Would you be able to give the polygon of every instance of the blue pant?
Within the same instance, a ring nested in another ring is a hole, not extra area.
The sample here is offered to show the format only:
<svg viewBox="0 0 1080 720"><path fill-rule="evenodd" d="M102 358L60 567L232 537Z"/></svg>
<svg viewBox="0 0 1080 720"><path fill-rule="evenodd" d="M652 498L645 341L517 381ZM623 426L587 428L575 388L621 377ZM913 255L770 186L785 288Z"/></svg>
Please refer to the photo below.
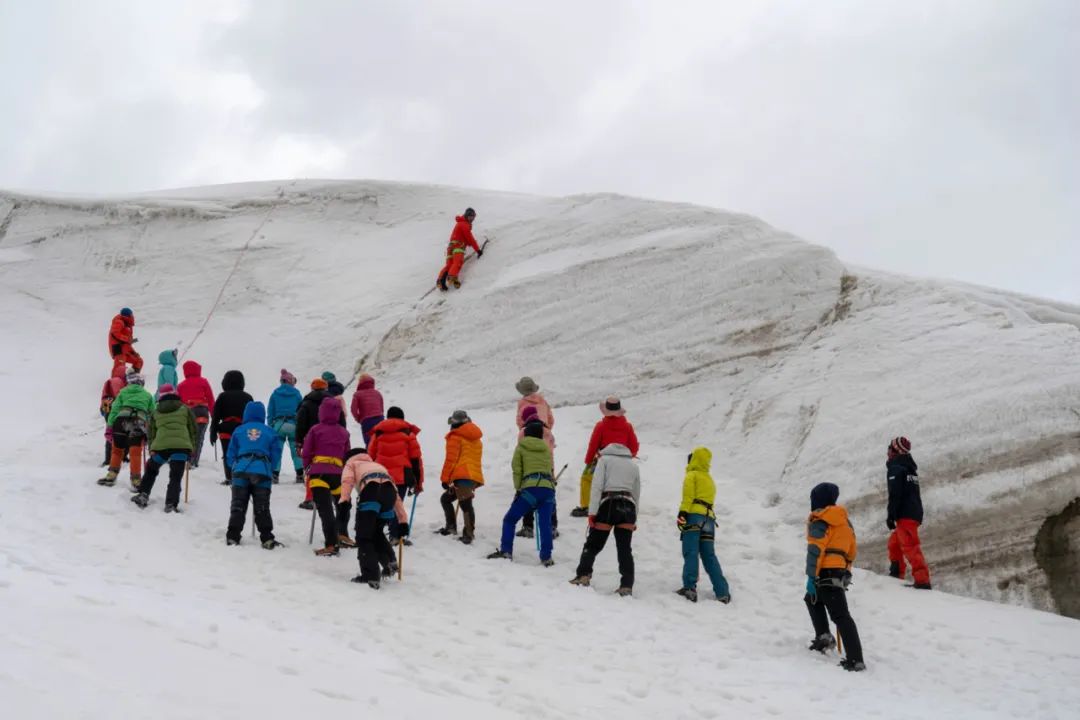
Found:
<svg viewBox="0 0 1080 720"><path fill-rule="evenodd" d="M699 557L711 581L714 592L719 598L729 594L728 584L723 574L721 566L716 556L714 546L715 520L699 514L688 514L687 519L688 525L701 525L700 529L686 530L682 533L681 539L684 562L682 577L683 588L696 588L699 574Z"/></svg>
<svg viewBox="0 0 1080 720"><path fill-rule="evenodd" d="M518 522L527 514L538 513L536 531L540 540L540 560L548 560L551 556L553 547L551 518L553 513L555 498L555 492L552 488L530 487L519 492L504 517L500 550L512 554L515 528Z"/></svg>
<svg viewBox="0 0 1080 720"><path fill-rule="evenodd" d="M281 439L283 444L289 447L292 457L295 472L299 475L302 471L303 465L299 448L296 439L296 427L295 422L278 420L274 422L273 428ZM272 470L276 473L280 471L281 462L279 457L278 462Z"/></svg>

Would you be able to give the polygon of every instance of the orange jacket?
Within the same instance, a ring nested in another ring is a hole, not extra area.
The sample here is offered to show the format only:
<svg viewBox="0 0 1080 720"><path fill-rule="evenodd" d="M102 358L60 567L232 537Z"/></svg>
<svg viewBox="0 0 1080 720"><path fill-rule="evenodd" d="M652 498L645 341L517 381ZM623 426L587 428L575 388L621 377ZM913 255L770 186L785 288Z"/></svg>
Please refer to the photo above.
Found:
<svg viewBox="0 0 1080 720"><path fill-rule="evenodd" d="M857 549L856 537L845 508L838 505L831 505L810 513L807 522L807 558L806 575L817 578L823 569L834 569L849 570L856 559Z"/></svg>
<svg viewBox="0 0 1080 720"><path fill-rule="evenodd" d="M108 342L110 352L114 345L130 345L133 337L133 332L134 318L118 314L112 319Z"/></svg>
<svg viewBox="0 0 1080 720"><path fill-rule="evenodd" d="M456 216L456 223L451 235L447 252L447 257L457 254L464 254L467 247L471 247L475 252L479 252L480 248L473 235L471 229L471 224L462 216Z"/></svg>
<svg viewBox="0 0 1080 720"><path fill-rule="evenodd" d="M446 456L441 475L441 483L447 484L455 480L471 480L480 485L484 484L482 468L482 430L471 421L461 426L453 429L446 436Z"/></svg>

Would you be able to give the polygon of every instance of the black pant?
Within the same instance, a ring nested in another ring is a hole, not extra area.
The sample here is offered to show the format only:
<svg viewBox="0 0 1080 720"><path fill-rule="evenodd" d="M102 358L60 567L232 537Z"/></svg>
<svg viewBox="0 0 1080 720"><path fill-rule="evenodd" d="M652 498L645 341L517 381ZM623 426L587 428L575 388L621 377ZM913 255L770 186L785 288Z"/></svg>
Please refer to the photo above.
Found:
<svg viewBox="0 0 1080 720"><path fill-rule="evenodd" d="M190 454L188 450L161 450L152 452L149 459L139 486L140 492L149 496L162 466L167 463L169 467L169 481L166 492L166 504L179 505L183 477Z"/></svg>
<svg viewBox="0 0 1080 720"><path fill-rule="evenodd" d="M533 513L527 513L522 520L523 528L534 529L535 518ZM558 527L557 512L557 503L552 508L552 529L556 531Z"/></svg>
<svg viewBox="0 0 1080 720"><path fill-rule="evenodd" d="M340 493L341 475L328 474L311 475L312 485L312 498L319 515L324 535L325 546L336 545L338 540L337 521L335 510L335 505ZM318 480L330 486L324 487L316 484Z"/></svg>
<svg viewBox="0 0 1080 720"><path fill-rule="evenodd" d="M336 529L338 535L348 537L348 530L352 507L351 501L337 503L336 508Z"/></svg>
<svg viewBox="0 0 1080 720"><path fill-rule="evenodd" d="M443 508L446 519L446 527L456 530L456 516L454 504L457 500L464 521L462 536L472 540L475 532L475 511L473 505L473 498L475 494L475 487L467 485L460 485L455 482L445 487L444 493L440 497L440 502Z"/></svg>
<svg viewBox="0 0 1080 720"><path fill-rule="evenodd" d="M227 460L228 450L230 442L230 438L228 437L218 436L221 444L222 461L226 480L231 481L232 477L232 470Z"/></svg>
<svg viewBox="0 0 1080 720"><path fill-rule="evenodd" d="M597 511L594 527L589 530L576 573L579 577L592 575L595 558L604 548L611 532L615 534L618 562L621 578L621 587L633 588L635 568L631 545L633 527L636 522L636 506L630 497L612 496L603 499Z"/></svg>
<svg viewBox="0 0 1080 720"><path fill-rule="evenodd" d="M249 474L237 475L237 479L247 479L245 485L232 485L232 496L227 534L228 538L239 542L245 524L249 499L251 500L254 508L254 521L259 533L261 541L274 540L273 525L270 508L271 487L259 487L255 484L269 480L265 476Z"/></svg>
<svg viewBox="0 0 1080 720"><path fill-rule="evenodd" d="M380 564L389 565L393 560L393 550L383 530L389 521L381 516L393 511L397 494L393 484L369 482L359 494L356 513L355 534L362 581L374 581L380 579Z"/></svg>
<svg viewBox="0 0 1080 720"><path fill-rule="evenodd" d="M850 614L846 600L846 591L840 587L822 586L817 589L817 602L811 602L811 596L807 595L805 601L810 614L816 636L830 633L829 616L836 625L848 659L854 662L864 662L860 639L856 625Z"/></svg>
<svg viewBox="0 0 1080 720"><path fill-rule="evenodd" d="M389 531L390 538L397 538L398 534L397 530L399 525L396 516L388 521ZM396 494L404 501L407 496L409 488L404 482L402 485L394 485Z"/></svg>

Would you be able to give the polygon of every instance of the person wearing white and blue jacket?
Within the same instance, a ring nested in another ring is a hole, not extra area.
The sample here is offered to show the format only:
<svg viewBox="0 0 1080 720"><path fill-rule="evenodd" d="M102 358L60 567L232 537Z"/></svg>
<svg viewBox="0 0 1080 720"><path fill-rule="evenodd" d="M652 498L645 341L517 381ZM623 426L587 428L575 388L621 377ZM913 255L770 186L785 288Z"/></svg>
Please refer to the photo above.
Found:
<svg viewBox="0 0 1080 720"><path fill-rule="evenodd" d="M267 407L269 423L281 440L283 449L287 444L291 453L297 483L303 482L303 465L301 457L301 451L296 438L296 418L298 409L303 399L301 392L296 387L296 377L286 369L281 369L280 384L271 394ZM273 466L273 482L278 482L280 472L281 458Z"/></svg>
<svg viewBox="0 0 1080 720"><path fill-rule="evenodd" d="M266 412L262 402L252 401L247 404L243 412L243 423L234 430L226 455L226 463L231 469L232 498L226 539L228 545L239 545L243 531L249 499L253 502L255 523L259 533L262 546L268 550L279 546L273 535L273 525L270 509L273 469L280 462L283 449L282 441L276 431L266 424Z"/></svg>

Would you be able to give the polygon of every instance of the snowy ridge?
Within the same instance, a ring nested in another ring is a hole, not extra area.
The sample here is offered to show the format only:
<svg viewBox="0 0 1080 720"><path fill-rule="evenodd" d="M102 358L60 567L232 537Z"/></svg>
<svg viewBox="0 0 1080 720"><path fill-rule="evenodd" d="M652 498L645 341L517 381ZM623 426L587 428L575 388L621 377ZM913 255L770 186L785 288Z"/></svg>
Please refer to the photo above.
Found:
<svg viewBox="0 0 1080 720"><path fill-rule="evenodd" d="M362 710L375 717L569 718L616 711L635 717L787 716L845 708L857 717L1070 717L1078 701L1080 625L1067 618L940 593L916 593L861 570L850 598L871 671L852 677L802 648L811 631L800 599L806 495L815 481L836 480L859 533L861 567L884 568L883 444L900 431L913 437L928 513L923 539L937 588L1055 610L1064 591L1040 568L1033 551L1041 528L1079 495L1080 308L955 283L915 280L846 267L832 255L744 215L607 195L555 199L391 183L290 181L93 200L0 195L0 329L8 339L0 369L4 397L30 414L5 418L5 476L0 483L0 591L9 621L0 632L0 692L21 717L245 717ZM179 518L160 513L162 487L146 513L136 513L123 489L94 486L101 436L96 394L107 373L106 322L121 304L136 307L138 345L152 377L158 350L190 343L220 294L221 300L188 356L200 360L216 389L225 370L241 368L255 397L265 399L284 365L303 379L329 368L348 378L361 358L388 398L420 426L429 479L439 471L445 417L465 406L484 430L487 485L477 498L479 540L471 549L429 533L441 516L434 492L419 497L416 546L405 555L406 580L376 593L350 585L354 557L315 561L306 545L309 516L295 508L299 489L277 486L272 510L284 551L223 547L228 495L210 461L192 475L193 501ZM620 393L642 440L643 507L635 542L638 579L633 600L617 600L614 547L599 556L593 591L568 587L583 537L583 525L567 517L597 399ZM557 462L572 464L559 490L562 525L552 570L540 568L529 540L519 540L514 563L485 561L510 498L513 381L531 373L557 408ZM688 603L673 595L681 563L673 521L686 451L697 442L713 448L722 528L717 551L733 586L734 604ZM468 204L478 209L477 234L493 240L483 259L467 268L461 293L428 295L454 215Z"/></svg>

